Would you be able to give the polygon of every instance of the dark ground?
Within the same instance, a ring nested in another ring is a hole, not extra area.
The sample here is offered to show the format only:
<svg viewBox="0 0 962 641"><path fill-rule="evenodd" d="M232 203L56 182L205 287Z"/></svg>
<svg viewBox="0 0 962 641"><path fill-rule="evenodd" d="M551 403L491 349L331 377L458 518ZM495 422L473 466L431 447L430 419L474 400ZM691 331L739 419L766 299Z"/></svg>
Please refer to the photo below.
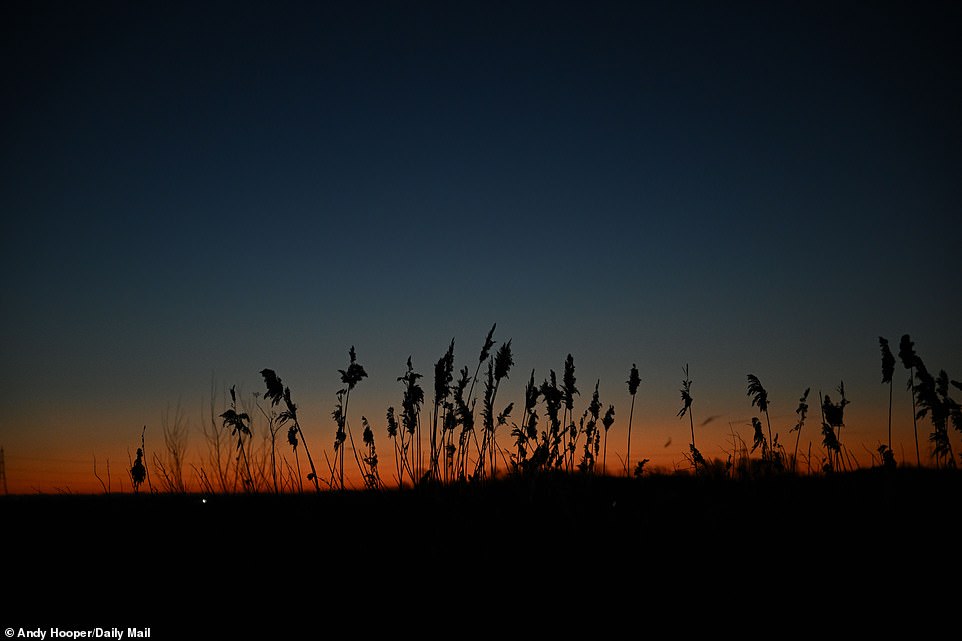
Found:
<svg viewBox="0 0 962 641"><path fill-rule="evenodd" d="M715 480L682 476L655 476L637 479L560 476L468 486L428 487L415 491L327 492L295 496L57 495L2 497L0 507L5 543L5 612L43 627L153 626L153 638L235 638L237 632L301 630L307 620L332 637L335 629L364 639L402 627L426 633L505 631L513 625L538 625L520 632L620 631L628 624L642 629L656 621L681 634L712 613L740 623L785 617L827 624L826 616L860 611L860 625L897 626L896 618L925 620L940 601L958 592L936 586L947 576L957 585L962 545L957 524L962 472L875 469L818 478L774 477L750 481ZM520 623L508 623L504 613L516 612Z"/></svg>

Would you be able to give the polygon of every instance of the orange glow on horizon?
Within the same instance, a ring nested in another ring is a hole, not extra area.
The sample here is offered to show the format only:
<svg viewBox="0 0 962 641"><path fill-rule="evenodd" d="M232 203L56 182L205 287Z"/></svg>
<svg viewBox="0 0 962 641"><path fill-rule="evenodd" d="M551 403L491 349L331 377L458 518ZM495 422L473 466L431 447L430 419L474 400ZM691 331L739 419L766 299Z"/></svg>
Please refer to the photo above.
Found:
<svg viewBox="0 0 962 641"><path fill-rule="evenodd" d="M91 494L134 492L129 470L140 435L127 447L106 446L95 452L63 448L57 450L20 452L9 446L4 446L6 490L10 494L64 493ZM687 472L692 468L687 456L691 430L688 420L643 422L637 416L633 419L630 462L633 469L641 459L649 459L644 468L645 474ZM198 430L193 427L182 466L183 485L188 492L224 491L239 492L246 491L236 468L236 442L223 441L220 454L223 473L218 475L213 467L217 457ZM751 425L710 417L695 423L696 444L705 458L724 466L730 455L757 458L760 453L751 451ZM843 428L841 436L854 467L869 467L880 462L872 454L886 438L887 414L876 411L853 416L850 427ZM275 456L279 491L299 491L296 469L299 464L303 491L312 491L307 460L301 445L296 460L282 430L276 437ZM628 420L622 419L601 436L594 471L601 475L603 464L610 476L624 476ZM166 479L174 476L161 438L148 432L146 441L148 480L140 491L168 492L172 486ZM818 472L823 454L818 414L810 415L799 441L798 473ZM249 455L258 492L272 492L274 487L270 464L270 442L264 429L250 446ZM383 430L375 435L379 474L384 488L398 487L394 446ZM333 452L321 436L306 429L321 489L331 488ZM893 422L893 449L899 464L916 465L913 427L901 416ZM348 441L345 457L345 488L361 489L364 485ZM498 474L504 474L511 451L509 430L502 426L498 431L497 443L503 454L497 463ZM796 433L786 433L784 416L778 440L789 458L793 453ZM927 446L930 423L919 425L919 440ZM577 443L572 473L577 473L577 464L581 460L583 443ZM422 436L423 462L428 460L426 431ZM920 453L923 466L932 463L926 448ZM353 434L359 457L361 445L359 434ZM732 443L737 442L742 453L735 452ZM404 485L411 485L410 477L405 474ZM862 425L883 426L865 429Z"/></svg>

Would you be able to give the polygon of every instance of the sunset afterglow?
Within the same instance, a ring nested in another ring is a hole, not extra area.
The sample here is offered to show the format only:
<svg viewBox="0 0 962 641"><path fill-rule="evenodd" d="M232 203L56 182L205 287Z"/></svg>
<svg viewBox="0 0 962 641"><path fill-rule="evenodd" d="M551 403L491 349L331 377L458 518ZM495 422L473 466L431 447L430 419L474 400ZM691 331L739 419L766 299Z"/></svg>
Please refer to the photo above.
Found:
<svg viewBox="0 0 962 641"><path fill-rule="evenodd" d="M222 424L232 386L250 419L249 447L261 490L306 486L308 445L323 487L333 482L336 397L352 346L367 374L350 393L344 475L358 489L363 416L372 428L383 486L398 485L394 444L387 432L387 408L400 409L408 358L426 394L420 413L422 431L432 422L435 364L454 339L454 372L479 373L472 400L480 440L484 368L478 354L493 324L494 351L511 340L514 364L498 389L495 411L515 410L496 431L498 472L509 470L513 423L521 424L526 382L541 384L572 355L578 384L571 419L580 421L597 383L602 410L614 405L614 421L604 433L605 473L625 476L632 364L638 367L630 461L648 460L645 473L689 471L692 426L702 456L723 463L753 442L754 417L807 474L825 466L820 401L844 383L847 405L839 437L850 469L881 465L879 445L888 444L889 385L882 382L879 336L895 349L907 334L933 377L945 370L949 397L961 399L962 353L957 267L962 143L959 7L952 3L474 3L107 3L10 2L2 7L5 105L2 185L4 285L0 437L9 494L132 493L131 466L143 445L151 490L166 491L173 450L182 458L173 487L201 492L216 476L211 437L222 438L222 472L239 473L237 438ZM934 466L931 415L914 422L910 372L899 361L892 384L891 449L898 464ZM270 455L269 411L262 369L274 369L294 396L304 441L295 452L281 428ZM771 402L765 416L745 391L749 373L761 379ZM686 365L692 380L691 415L678 416ZM796 409L806 388L810 410L800 434ZM962 435L948 424L953 455L962 454ZM542 399L537 406L539 431L549 425Z"/></svg>

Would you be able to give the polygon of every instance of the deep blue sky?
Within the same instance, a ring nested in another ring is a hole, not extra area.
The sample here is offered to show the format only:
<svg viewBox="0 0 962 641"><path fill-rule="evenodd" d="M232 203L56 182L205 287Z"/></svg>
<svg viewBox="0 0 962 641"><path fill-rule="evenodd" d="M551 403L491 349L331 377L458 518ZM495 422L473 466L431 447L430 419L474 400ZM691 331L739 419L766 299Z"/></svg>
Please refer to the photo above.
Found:
<svg viewBox="0 0 962 641"><path fill-rule="evenodd" d="M852 400L850 428L873 450L887 394L879 383L878 337L910 333L928 367L962 378L959 240L962 191L962 7L958 3L800 2L310 2L13 2L3 3L0 206L3 212L0 439L12 467L53 453L87 467L93 454L125 461L144 424L155 435L163 408L181 403L195 425L211 384L261 391L260 368L275 368L302 404L318 448L330 446L334 393L351 344L370 375L355 395L357 407L381 426L385 407L401 400L397 382L410 354L430 387L433 364L455 337L457 366L473 365L489 326L515 349L511 397L518 400L532 368L539 382L573 353L585 403L598 378L603 398L627 414L626 372L635 361L644 380L638 400L657 440L675 439L664 454L681 461L689 431L676 417L683 365L691 363L695 419L719 415L717 433L705 432L707 451L756 414L745 394L745 374L760 376L786 426L804 387L830 392L844 378ZM902 432L910 428L901 370L897 390Z"/></svg>

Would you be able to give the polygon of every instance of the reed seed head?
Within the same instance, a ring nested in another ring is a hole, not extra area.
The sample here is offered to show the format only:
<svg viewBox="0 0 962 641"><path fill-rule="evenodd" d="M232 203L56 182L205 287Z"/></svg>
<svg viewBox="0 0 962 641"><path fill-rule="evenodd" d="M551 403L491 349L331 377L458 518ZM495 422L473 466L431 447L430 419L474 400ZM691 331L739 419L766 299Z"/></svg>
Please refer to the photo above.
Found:
<svg viewBox="0 0 962 641"><path fill-rule="evenodd" d="M435 365L434 387L435 389L435 405L440 405L449 396L454 363L454 339L452 339L450 344L444 355L439 359Z"/></svg>
<svg viewBox="0 0 962 641"><path fill-rule="evenodd" d="M689 377L689 369L687 363L684 369L685 377L682 382L682 387L680 390L681 397L683 401L683 406L676 415L681 419L688 411L693 401L690 391L692 382Z"/></svg>
<svg viewBox="0 0 962 641"><path fill-rule="evenodd" d="M629 378L627 381L628 389L629 393L633 396L635 395L641 381L640 380L639 373L637 369L636 364L633 364L629 374Z"/></svg>
<svg viewBox="0 0 962 641"><path fill-rule="evenodd" d="M367 377L367 373L361 365L356 362L356 354L354 346L351 346L349 353L350 362L347 370L337 370L341 375L342 382L348 386L348 390L353 389L363 378Z"/></svg>
<svg viewBox="0 0 962 641"><path fill-rule="evenodd" d="M260 373L263 377L266 385L267 390L264 397L270 399L272 407L277 405L281 401L284 396L284 388L280 378L276 374L273 369L262 369Z"/></svg>
<svg viewBox="0 0 962 641"><path fill-rule="evenodd" d="M503 343L496 353L494 361L494 377L497 382L507 377L510 369L513 364L513 358L511 350L511 341L510 339L505 343Z"/></svg>
<svg viewBox="0 0 962 641"><path fill-rule="evenodd" d="M917 356L914 349L914 343L908 334L906 334L901 337L899 351L898 355L905 369L912 369L916 364L916 360Z"/></svg>
<svg viewBox="0 0 962 641"><path fill-rule="evenodd" d="M613 404L610 404L602 420L602 424L606 432L607 432L614 422L615 408Z"/></svg>
<svg viewBox="0 0 962 641"><path fill-rule="evenodd" d="M767 412L768 408L768 399L767 392L761 384L757 376L748 373L747 378L748 380L747 395L754 395L752 401L752 405L756 406L763 412Z"/></svg>
<svg viewBox="0 0 962 641"><path fill-rule="evenodd" d="M881 351L882 365L882 383L891 383L894 371L896 360L891 351L887 339L880 336L878 338Z"/></svg>
<svg viewBox="0 0 962 641"><path fill-rule="evenodd" d="M496 323L493 324L486 337L485 342L480 353L479 362L484 362L488 358L490 350L493 346L494 342L492 337L496 327Z"/></svg>
<svg viewBox="0 0 962 641"><path fill-rule="evenodd" d="M563 399L566 407L569 411L573 409L573 394L580 394L575 385L576 381L574 373L575 369L573 358L570 352L566 358L562 382Z"/></svg>

